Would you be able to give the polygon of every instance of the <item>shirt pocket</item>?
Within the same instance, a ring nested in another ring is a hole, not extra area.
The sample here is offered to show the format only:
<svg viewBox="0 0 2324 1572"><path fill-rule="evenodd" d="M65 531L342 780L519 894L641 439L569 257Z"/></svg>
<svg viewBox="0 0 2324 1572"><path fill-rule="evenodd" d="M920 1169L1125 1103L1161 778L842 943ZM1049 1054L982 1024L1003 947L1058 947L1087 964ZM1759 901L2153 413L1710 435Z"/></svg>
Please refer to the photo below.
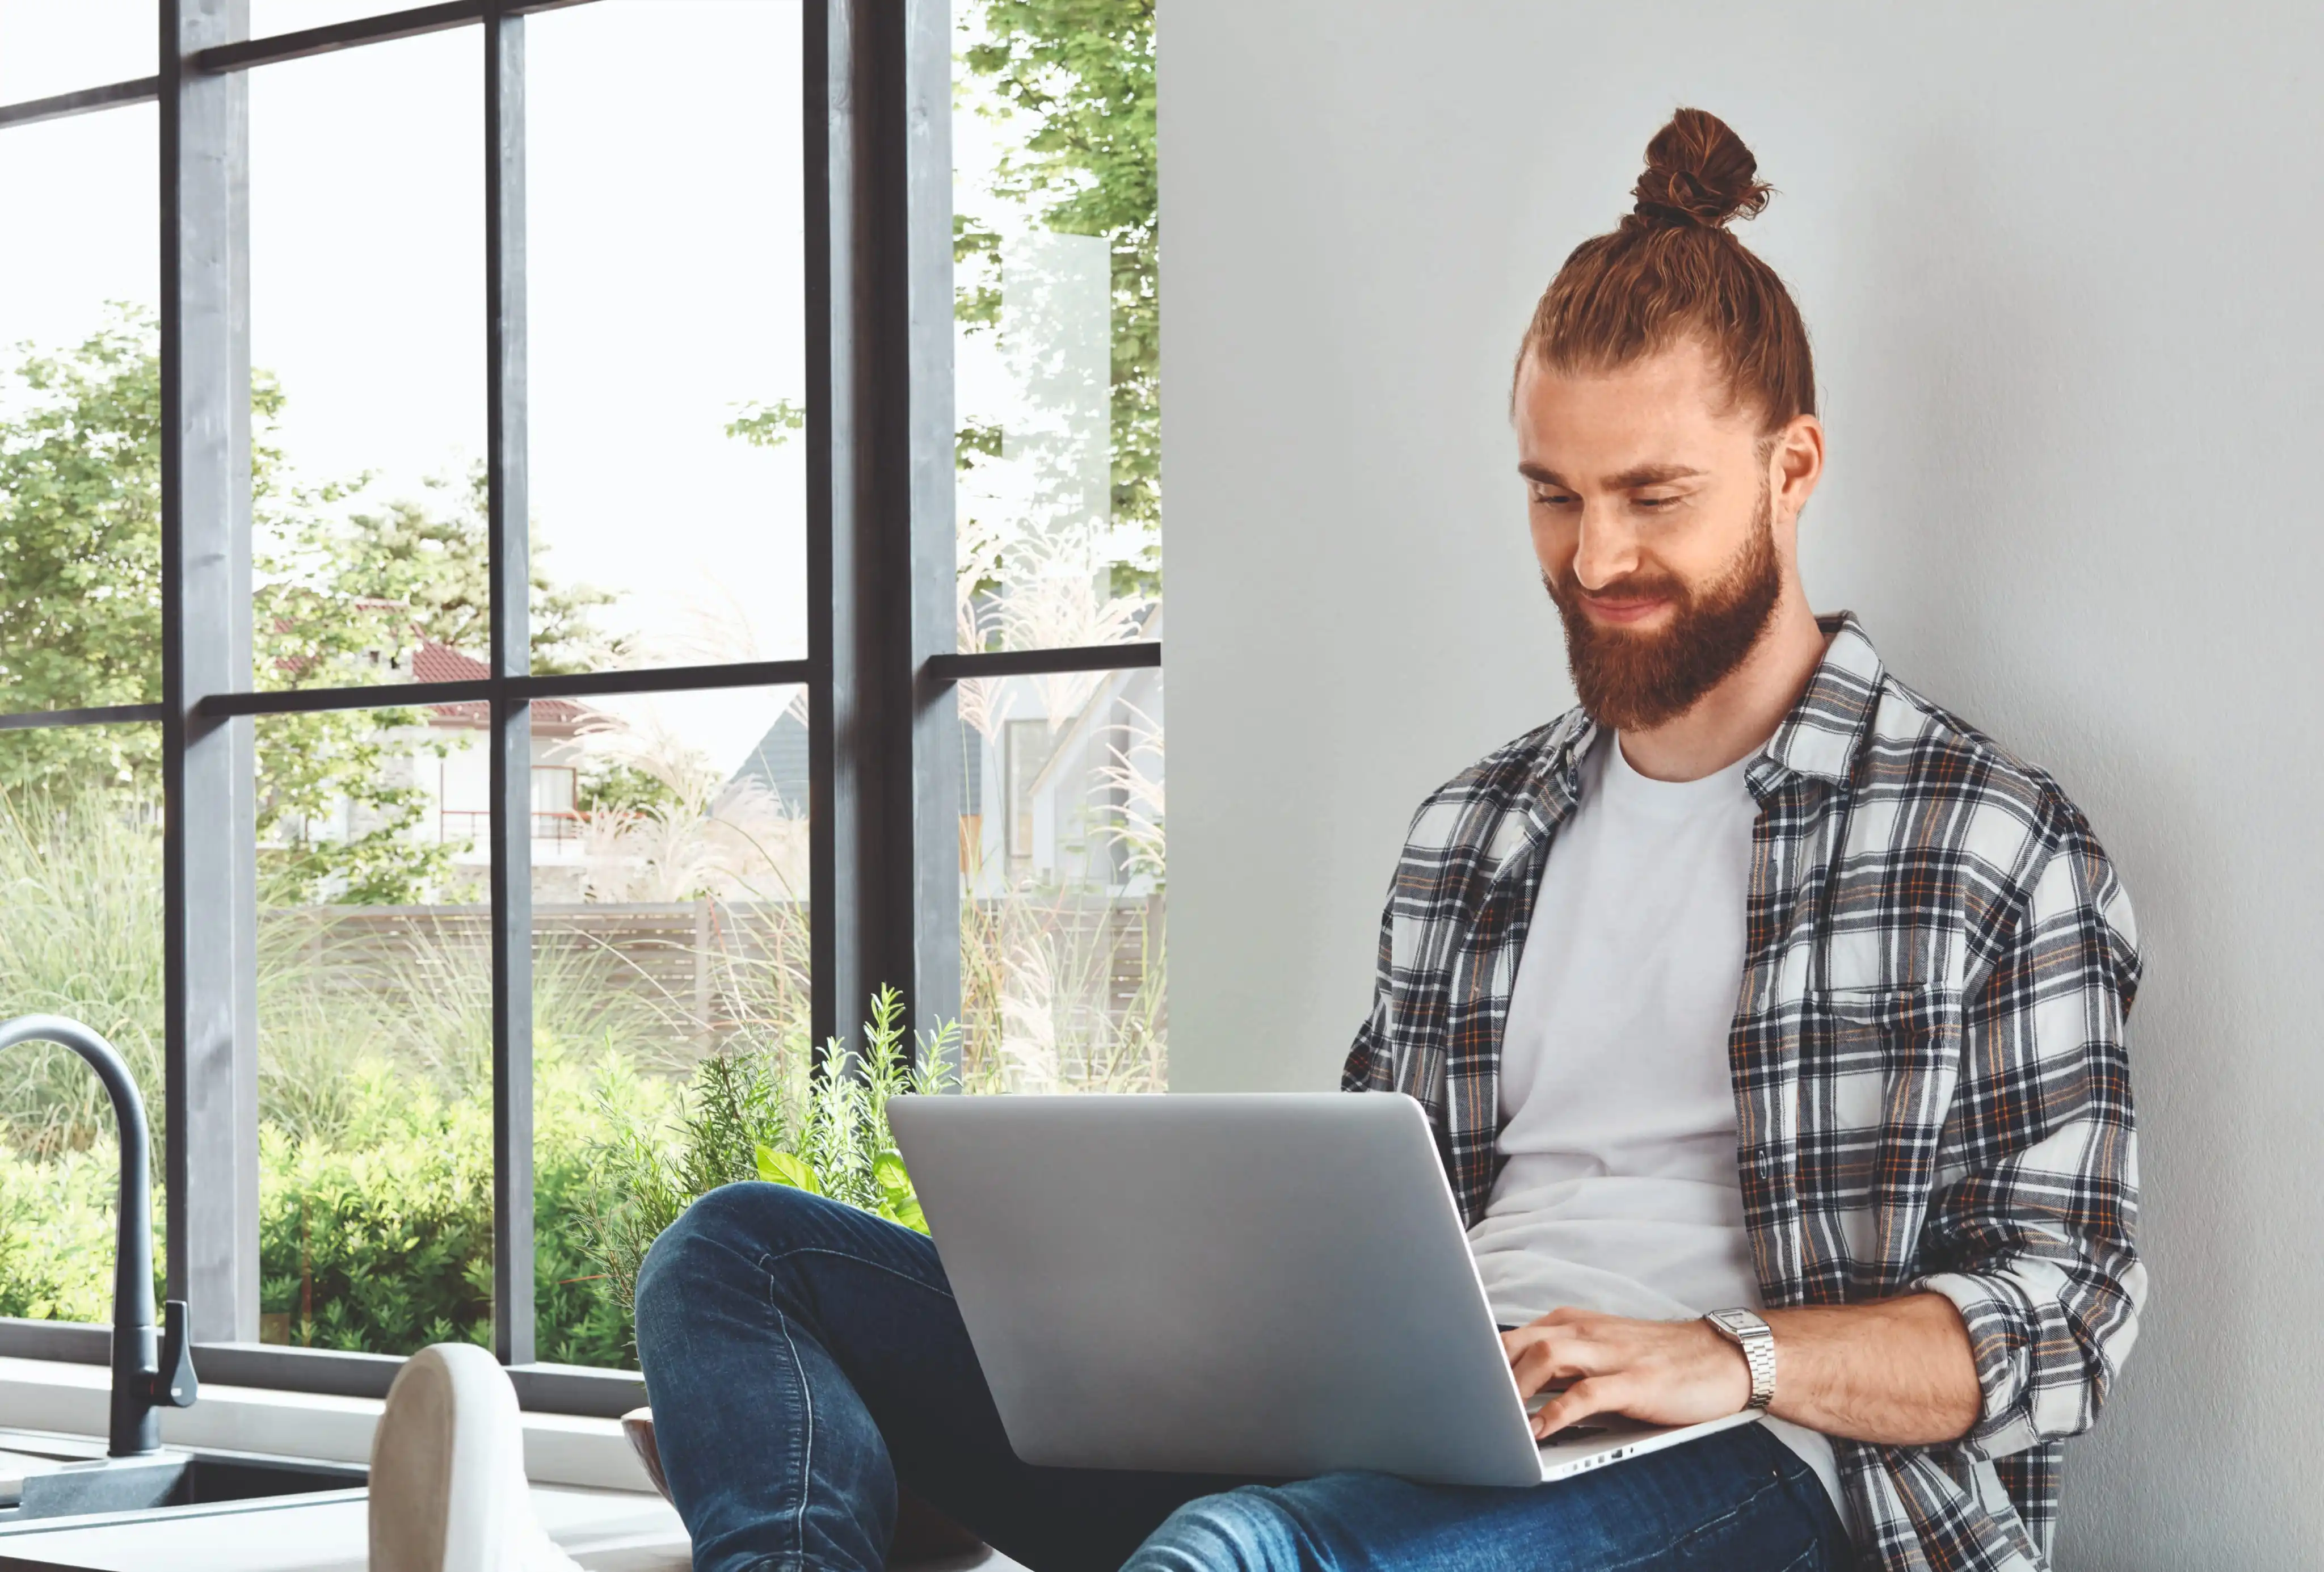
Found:
<svg viewBox="0 0 2324 1572"><path fill-rule="evenodd" d="M1915 1244L1932 1187L1940 1139L1959 1077L1960 1030L1960 999L1941 989L1915 987L1812 990L1802 1002L1797 1176L1809 1278L1859 1294L1893 1289L1911 1275Z"/></svg>

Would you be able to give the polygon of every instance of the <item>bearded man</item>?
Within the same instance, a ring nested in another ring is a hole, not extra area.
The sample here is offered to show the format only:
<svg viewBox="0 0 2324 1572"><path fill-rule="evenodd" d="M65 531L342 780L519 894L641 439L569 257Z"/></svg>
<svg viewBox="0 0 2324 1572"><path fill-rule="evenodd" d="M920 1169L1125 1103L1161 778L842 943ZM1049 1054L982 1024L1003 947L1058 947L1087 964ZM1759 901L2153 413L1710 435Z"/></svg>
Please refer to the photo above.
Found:
<svg viewBox="0 0 2324 1572"><path fill-rule="evenodd" d="M2133 1342L2146 1278L2133 1244L2135 1160L2123 1030L2141 966L2127 900L2088 825L2053 781L1889 677L1856 620L1812 615L1797 569L1797 525L1824 463L1806 332L1782 282L1725 228L1767 200L1749 151L1714 116L1684 109L1651 142L1634 213L1572 254L1542 298L1519 353L1511 403L1536 555L1564 627L1580 707L1487 758L1429 797L1415 818L1382 926L1377 996L1345 1068L1349 1089L1406 1092L1428 1112L1513 1368L1542 1436L1603 1412L1677 1426L1759 1408L1754 1423L1531 1490L1470 1490L1347 1472L1290 1484L1032 1467L1012 1456L933 1246L916 1234L794 1190L736 1185L701 1199L657 1243L638 1284L638 1336L669 1482L704 1572L881 1566L903 1487L1035 1569L1694 1567L1775 1572L1858 1566L2024 1572L2048 1565L2061 1439L2089 1427Z"/></svg>
<svg viewBox="0 0 2324 1572"><path fill-rule="evenodd" d="M1406 1090L1428 1106L1522 1390L1564 1386L1535 1419L1539 1435L1600 1411L1680 1424L1758 1404L1767 1422L1679 1449L1746 1454L1809 1507L1834 1507L1861 1558L1889 1568L2045 1567L2057 1511L2060 1440L2088 1429L2133 1343L2147 1277L2134 1246L2136 1161L2123 1028L2142 968L2128 900L2086 821L2052 781L1889 676L1855 617L1812 615L1797 565L1797 523L1824 463L1806 332L1782 282L1724 228L1768 199L1749 152L1715 116L1683 109L1651 144L1633 216L1576 250L1542 298L1519 353L1511 403L1535 551L1564 629L1579 707L1478 763L1429 798L1416 818L1383 921L1376 1003L1347 1062L1346 1087ZM1623 1465L1600 1488L1647 1491L1649 1472Z"/></svg>

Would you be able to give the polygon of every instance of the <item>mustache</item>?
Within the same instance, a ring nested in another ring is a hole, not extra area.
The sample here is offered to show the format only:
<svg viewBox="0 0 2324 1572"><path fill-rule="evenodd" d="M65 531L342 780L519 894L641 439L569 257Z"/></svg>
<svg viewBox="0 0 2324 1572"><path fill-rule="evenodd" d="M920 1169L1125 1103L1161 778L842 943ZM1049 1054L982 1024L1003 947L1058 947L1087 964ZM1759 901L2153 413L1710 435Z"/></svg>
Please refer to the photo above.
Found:
<svg viewBox="0 0 2324 1572"><path fill-rule="evenodd" d="M1635 572L1611 581L1590 593L1612 599L1671 599L1684 606L1692 599L1685 587L1675 577L1665 573ZM1555 574L1545 569L1541 571L1541 581L1546 593L1560 607L1570 607L1577 602L1582 593L1577 577L1570 566Z"/></svg>

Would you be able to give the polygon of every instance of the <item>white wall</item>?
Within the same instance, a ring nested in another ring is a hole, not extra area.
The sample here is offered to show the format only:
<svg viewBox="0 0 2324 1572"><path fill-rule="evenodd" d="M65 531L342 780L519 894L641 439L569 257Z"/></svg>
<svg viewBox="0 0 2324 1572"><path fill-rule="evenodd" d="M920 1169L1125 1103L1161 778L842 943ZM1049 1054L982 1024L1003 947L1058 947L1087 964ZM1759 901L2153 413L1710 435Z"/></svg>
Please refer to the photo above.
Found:
<svg viewBox="0 0 2324 1572"><path fill-rule="evenodd" d="M2324 1563L2322 1183L2315 993L2324 917L2318 680L2324 528L2324 214L2317 6L1579 5L1163 0L1161 18L1175 1084L1184 1088L1323 1087L1365 1007L1379 905L1406 818L1419 795L1474 756L1570 702L1554 620L1533 576L1503 412L1510 355L1535 296L1569 248L1625 210L1645 140L1676 103L1702 104L1734 123L1783 194L1747 236L1793 284L1815 335L1832 467L1804 522L1807 584L1820 608L1855 607L1899 674L2059 774L2119 863L2138 906L2151 970L2132 1025L2155 1299L2137 1355L2098 1435L2069 1451L2065 1568L2312 1567Z"/></svg>

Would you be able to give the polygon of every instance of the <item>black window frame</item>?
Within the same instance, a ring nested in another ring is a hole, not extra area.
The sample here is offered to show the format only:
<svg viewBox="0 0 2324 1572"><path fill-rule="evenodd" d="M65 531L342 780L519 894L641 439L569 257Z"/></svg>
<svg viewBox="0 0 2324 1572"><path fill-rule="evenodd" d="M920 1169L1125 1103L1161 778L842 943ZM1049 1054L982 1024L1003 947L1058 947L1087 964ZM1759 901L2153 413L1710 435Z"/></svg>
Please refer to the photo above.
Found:
<svg viewBox="0 0 2324 1572"><path fill-rule="evenodd" d="M958 829L961 743L953 684L965 679L1160 666L1159 642L983 653L955 649L950 5L915 0L801 0L805 169L808 643L807 659L540 676L528 669L524 16L596 0L452 0L269 37L248 38L248 0L160 0L157 74L0 107L0 129L152 101L160 106L162 436L162 703L0 715L0 729L159 722L163 736L167 1293L189 1300L197 1366L204 1381L339 1395L383 1397L401 1359L259 1344L254 717L318 710L483 701L490 712L494 1302L528 1310L494 1318L493 1347L527 1410L611 1416L645 1401L636 1373L538 1363L533 1343L530 707L534 699L780 685L807 688L810 760L811 1031L817 1042L837 1033L876 985L899 985L922 1021L956 1015L960 990ZM252 691L247 70L263 65L464 26L478 28L484 80L486 458L492 600L490 676L468 681ZM105 1364L109 1329L83 1324L0 1319L0 1355Z"/></svg>

